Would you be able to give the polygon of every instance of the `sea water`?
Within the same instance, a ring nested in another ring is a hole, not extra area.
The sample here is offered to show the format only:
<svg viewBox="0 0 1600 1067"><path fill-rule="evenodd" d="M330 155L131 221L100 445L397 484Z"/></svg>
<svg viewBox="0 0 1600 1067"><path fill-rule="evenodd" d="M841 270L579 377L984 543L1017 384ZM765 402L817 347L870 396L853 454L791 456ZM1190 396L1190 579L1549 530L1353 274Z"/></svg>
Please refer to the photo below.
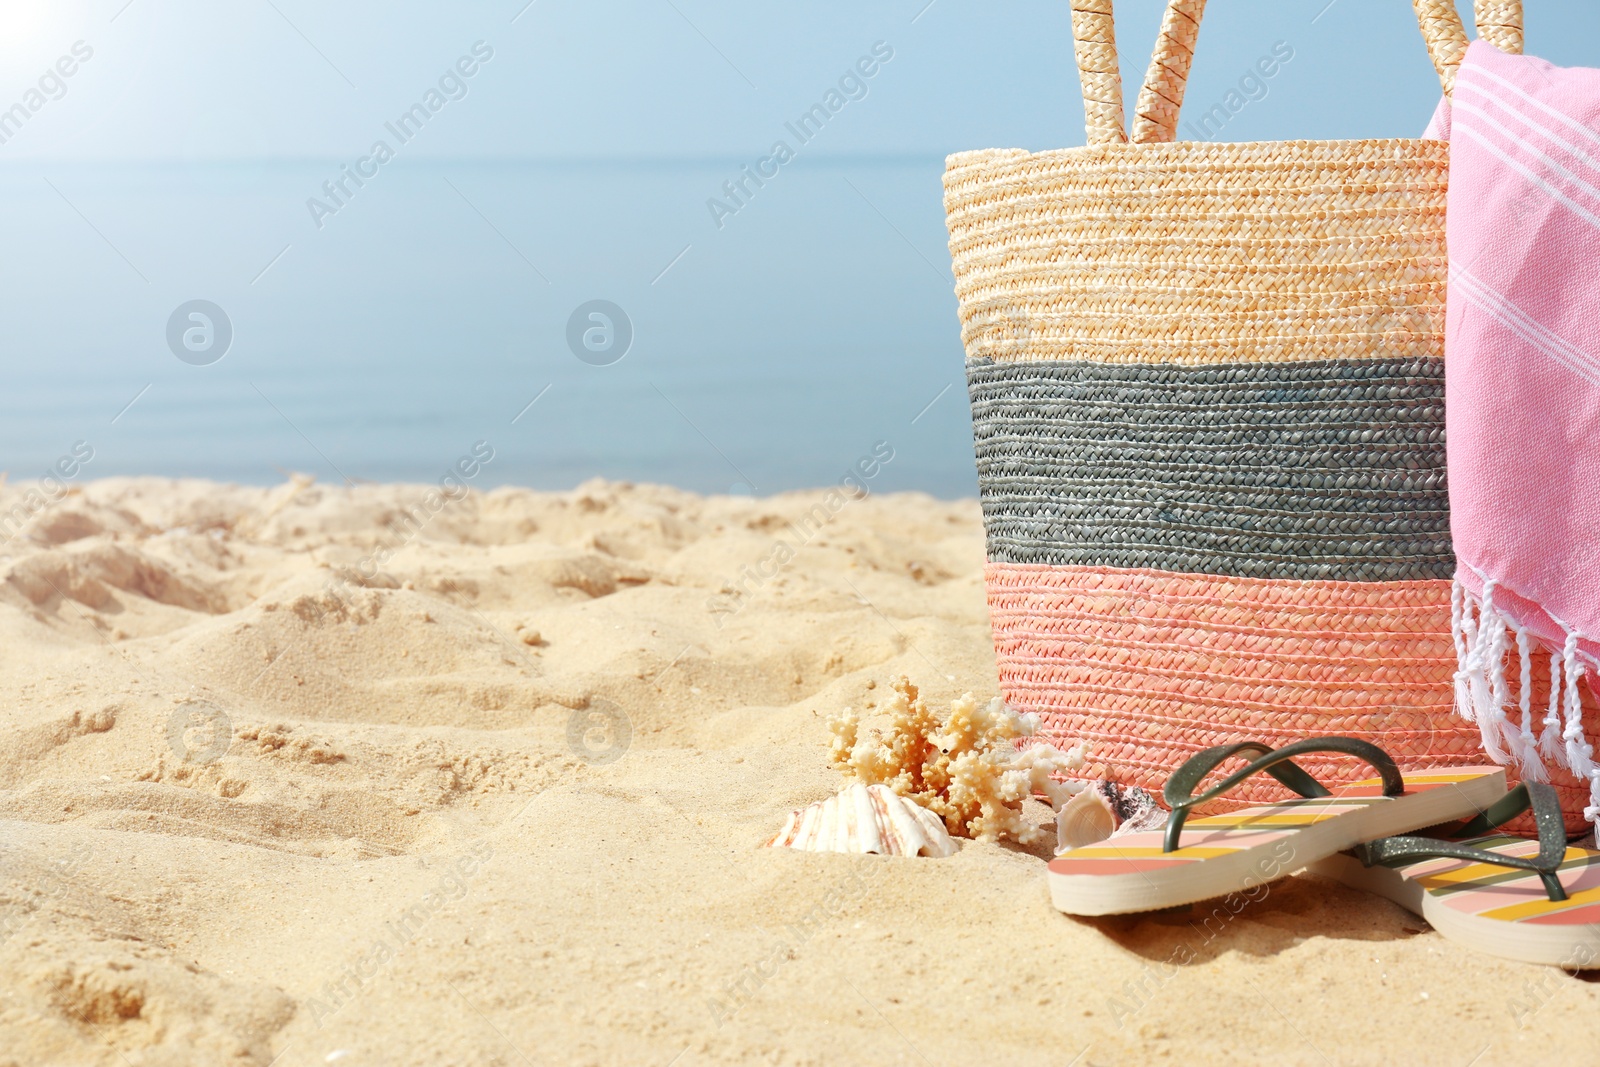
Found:
<svg viewBox="0 0 1600 1067"><path fill-rule="evenodd" d="M758 189L746 180L738 211L714 209L751 161L739 158L476 162L401 158L372 170L358 186L346 174L360 160L316 159L265 164L12 164L0 173L6 252L0 259L4 373L0 393L0 465L14 478L35 477L82 441L94 451L83 477L149 473L269 484L296 470L329 482L434 479L460 452L483 440L496 452L480 483L567 487L593 476L668 483L700 491L767 493L834 482L883 441L894 451L874 486L960 496L976 492L959 331L945 239L938 156L793 160ZM597 300L616 310L594 320L583 308Z"/></svg>

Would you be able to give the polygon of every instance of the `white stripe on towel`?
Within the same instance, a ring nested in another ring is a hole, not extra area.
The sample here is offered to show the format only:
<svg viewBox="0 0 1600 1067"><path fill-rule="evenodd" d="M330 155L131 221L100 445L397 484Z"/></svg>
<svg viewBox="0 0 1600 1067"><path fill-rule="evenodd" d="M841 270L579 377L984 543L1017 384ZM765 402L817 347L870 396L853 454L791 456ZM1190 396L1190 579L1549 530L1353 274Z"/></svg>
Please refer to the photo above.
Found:
<svg viewBox="0 0 1600 1067"><path fill-rule="evenodd" d="M1484 111L1459 99L1452 106L1457 113L1463 112L1491 127L1506 138L1515 142L1526 151L1535 155L1552 170L1557 172L1572 184L1578 186L1591 197L1600 199L1600 189L1582 177L1536 147L1525 138L1502 125ZM1549 138L1561 147L1576 155L1584 155L1547 133ZM1471 133L1473 124L1462 124L1457 120L1455 127ZM1532 123L1527 123L1531 128L1543 133L1543 129ZM1584 156L1585 161L1593 162Z"/></svg>
<svg viewBox="0 0 1600 1067"><path fill-rule="evenodd" d="M1461 295L1502 323L1531 345L1569 369L1600 385L1600 360L1560 337L1539 323L1507 298L1470 273L1463 267L1452 265L1449 279L1459 288Z"/></svg>

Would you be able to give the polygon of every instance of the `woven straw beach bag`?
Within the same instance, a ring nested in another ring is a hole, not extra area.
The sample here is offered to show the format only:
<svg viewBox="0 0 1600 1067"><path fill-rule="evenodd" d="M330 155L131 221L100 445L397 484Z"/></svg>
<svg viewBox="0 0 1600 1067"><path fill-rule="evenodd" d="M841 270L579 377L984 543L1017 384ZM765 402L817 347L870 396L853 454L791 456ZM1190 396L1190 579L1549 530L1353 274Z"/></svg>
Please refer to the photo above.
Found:
<svg viewBox="0 0 1600 1067"><path fill-rule="evenodd" d="M1086 147L1032 153L1018 149L961 152L947 159L945 202L967 366L988 558L986 578L1001 687L1012 706L1039 714L1053 742L1092 741L1090 774L1158 791L1170 771L1198 750L1245 737L1277 745L1313 735L1346 734L1376 741L1412 769L1483 761L1478 728L1453 713L1452 556L1445 474L1443 353L1447 142L1417 139L1224 143L1173 141L1204 0L1171 0L1128 140L1109 0L1071 0L1088 131ZM1453 0L1415 0L1423 35L1447 93L1468 40ZM1476 0L1480 35L1508 52L1522 50L1521 1ZM1307 769L1329 783L1371 774L1348 761L1307 760ZM1280 787L1261 777L1234 793L1233 805L1278 797ZM1566 800L1581 809L1588 792L1568 781Z"/></svg>

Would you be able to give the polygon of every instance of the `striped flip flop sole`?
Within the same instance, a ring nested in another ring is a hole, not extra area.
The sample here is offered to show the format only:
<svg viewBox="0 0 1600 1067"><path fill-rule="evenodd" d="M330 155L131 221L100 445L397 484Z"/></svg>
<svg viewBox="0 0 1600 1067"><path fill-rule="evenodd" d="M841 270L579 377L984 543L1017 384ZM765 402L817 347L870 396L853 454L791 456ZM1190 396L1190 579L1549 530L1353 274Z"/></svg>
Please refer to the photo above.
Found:
<svg viewBox="0 0 1600 1067"><path fill-rule="evenodd" d="M1089 916L1157 910L1249 890L1361 843L1476 814L1505 792L1505 773L1500 767L1438 768L1404 775L1405 791L1397 796L1383 796L1381 779L1371 778L1336 788L1330 797L1295 799L1187 821L1177 850L1163 852L1163 831L1157 830L1127 834L1069 851L1049 863L1048 876L1053 904L1064 913Z"/></svg>
<svg viewBox="0 0 1600 1067"><path fill-rule="evenodd" d="M1600 852L1570 846L1557 873L1569 899L1551 902L1537 873L1454 859L1429 859L1393 867L1364 865L1353 856L1338 854L1311 865L1310 871L1386 897L1426 919L1441 935L1489 954L1513 960L1579 970L1600 968ZM1461 844L1510 856L1533 857L1539 852L1539 842L1499 834L1464 840Z"/></svg>

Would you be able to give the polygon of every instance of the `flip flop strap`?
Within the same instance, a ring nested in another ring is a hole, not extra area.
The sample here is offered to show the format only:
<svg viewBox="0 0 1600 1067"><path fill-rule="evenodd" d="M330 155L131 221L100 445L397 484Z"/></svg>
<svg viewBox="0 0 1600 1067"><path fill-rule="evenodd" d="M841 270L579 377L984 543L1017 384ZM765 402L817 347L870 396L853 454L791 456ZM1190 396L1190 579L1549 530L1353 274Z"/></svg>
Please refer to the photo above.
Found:
<svg viewBox="0 0 1600 1067"><path fill-rule="evenodd" d="M1366 866L1382 865L1393 867L1427 858L1448 858L1525 870L1539 874L1550 900L1556 902L1567 900L1567 895L1556 874L1565 857L1567 840L1562 810L1555 790L1549 784L1524 782L1457 831L1463 837L1479 837L1532 807L1541 849L1535 857L1517 857L1452 841L1415 835L1403 835L1368 843L1358 848L1356 854Z"/></svg>
<svg viewBox="0 0 1600 1067"><path fill-rule="evenodd" d="M1330 796L1330 791L1292 761L1294 757L1310 753L1334 752L1354 756L1366 762L1379 772L1385 796L1395 796L1404 791L1403 779L1393 759L1378 746L1356 738L1336 736L1301 740L1275 750L1258 742L1245 742L1206 749L1188 760L1170 776L1163 790L1163 798L1171 810L1164 835L1163 852L1177 849L1182 827L1191 809L1226 793L1245 780L1264 771L1303 797L1315 799ZM1207 775L1225 760L1244 753L1258 753L1258 758L1223 779L1204 793L1195 796L1193 791Z"/></svg>

